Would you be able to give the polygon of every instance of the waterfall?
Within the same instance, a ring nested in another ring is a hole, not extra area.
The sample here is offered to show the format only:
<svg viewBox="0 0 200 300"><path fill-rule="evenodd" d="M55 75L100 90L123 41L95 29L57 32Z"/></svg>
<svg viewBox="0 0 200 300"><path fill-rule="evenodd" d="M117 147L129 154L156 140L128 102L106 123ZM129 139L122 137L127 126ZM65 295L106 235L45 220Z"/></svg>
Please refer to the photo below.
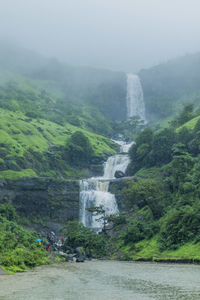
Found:
<svg viewBox="0 0 200 300"><path fill-rule="evenodd" d="M79 219L85 227L91 228L97 231L101 231L103 227L103 221L99 221L97 220L99 216L93 216L90 211L89 213L86 208L93 207L97 207L102 205L105 210L106 216L113 215L118 215L118 208L116 200L114 195L108 192L110 180L115 179L114 175L117 170L125 172L127 167L129 163L129 158L127 154L118 154L110 157L108 159L104 164L104 173L102 177L94 177L87 179L80 180L80 208ZM126 145L124 142L121 146L121 152L128 152L129 147L133 144Z"/></svg>
<svg viewBox="0 0 200 300"><path fill-rule="evenodd" d="M127 118L129 118L133 116L139 116L140 118L141 119L145 121L145 106L144 101L143 92L140 80L138 76L134 74L127 74L127 99L126 97L127 103Z"/></svg>

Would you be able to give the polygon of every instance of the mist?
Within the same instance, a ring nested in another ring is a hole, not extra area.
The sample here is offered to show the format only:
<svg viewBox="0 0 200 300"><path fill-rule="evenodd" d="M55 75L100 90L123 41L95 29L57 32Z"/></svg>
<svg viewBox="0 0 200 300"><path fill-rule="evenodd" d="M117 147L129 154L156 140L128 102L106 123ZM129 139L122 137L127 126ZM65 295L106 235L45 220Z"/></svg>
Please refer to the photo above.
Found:
<svg viewBox="0 0 200 300"><path fill-rule="evenodd" d="M200 20L199 16L200 4L199 0L171 0L167 1L153 0L69 0L20 0L16 1L10 0L0 0L0 39L8 40L40 53L48 57L55 57L70 64L104 68L122 71L135 72L178 56L200 51L200 41L199 37L200 27Z"/></svg>

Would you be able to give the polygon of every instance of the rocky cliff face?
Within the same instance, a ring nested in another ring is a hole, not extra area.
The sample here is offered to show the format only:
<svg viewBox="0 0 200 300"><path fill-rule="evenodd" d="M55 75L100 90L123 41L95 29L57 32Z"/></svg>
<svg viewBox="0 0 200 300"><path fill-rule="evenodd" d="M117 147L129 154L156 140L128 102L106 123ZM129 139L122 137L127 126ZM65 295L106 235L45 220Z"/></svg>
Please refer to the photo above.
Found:
<svg viewBox="0 0 200 300"><path fill-rule="evenodd" d="M126 205L123 193L122 192L123 189L127 187L129 182L132 177L122 177L124 178L114 179L110 181L109 190L110 193L115 194L115 197L117 201L119 211L122 212L128 211L127 210Z"/></svg>
<svg viewBox="0 0 200 300"><path fill-rule="evenodd" d="M58 231L59 228L69 220L78 219L79 215L79 182L76 180L54 180L47 178L26 178L19 180L6 180L0 181L0 202L11 201L15 207L17 212L22 218L30 220L31 227L37 230L51 230Z"/></svg>
<svg viewBox="0 0 200 300"><path fill-rule="evenodd" d="M37 178L25 178L17 180L0 180L0 203L12 202L15 207L17 212L21 218L22 221L29 227L38 231L49 231L54 230L57 234L59 230L68 220L74 220L79 218L79 195L80 189L78 180L59 180L39 177ZM110 182L109 191L116 196L119 209L121 212L126 211L126 207L122 191L123 188L126 187L130 178L128 177L124 177L126 178L114 179Z"/></svg>

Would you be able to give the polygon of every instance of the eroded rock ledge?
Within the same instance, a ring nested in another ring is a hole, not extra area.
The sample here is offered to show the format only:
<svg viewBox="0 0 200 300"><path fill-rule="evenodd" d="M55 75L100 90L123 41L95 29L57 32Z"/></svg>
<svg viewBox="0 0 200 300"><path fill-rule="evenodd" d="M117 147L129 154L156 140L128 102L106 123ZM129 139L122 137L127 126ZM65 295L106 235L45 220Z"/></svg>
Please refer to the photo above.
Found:
<svg viewBox="0 0 200 300"><path fill-rule="evenodd" d="M39 178L25 178L17 180L4 180L0 181L0 202L6 202L11 201L15 207L17 212L20 216L22 218L29 220L31 228L38 230L42 229L58 231L61 226L69 220L77 219L79 215L79 180L61 180L37 177Z"/></svg>

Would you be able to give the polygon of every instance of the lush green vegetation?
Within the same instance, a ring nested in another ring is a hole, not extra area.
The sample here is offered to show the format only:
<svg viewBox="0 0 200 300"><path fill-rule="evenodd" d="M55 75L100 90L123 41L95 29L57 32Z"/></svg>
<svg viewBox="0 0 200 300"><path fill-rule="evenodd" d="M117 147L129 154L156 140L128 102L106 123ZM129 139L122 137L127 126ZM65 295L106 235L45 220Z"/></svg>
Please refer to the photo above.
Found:
<svg viewBox="0 0 200 300"><path fill-rule="evenodd" d="M63 233L66 238L65 245L73 248L82 246L88 256L101 257L109 254L114 258L124 259L181 260L200 261L200 181L200 108L194 112L193 105L188 104L176 118L166 125L166 121L186 103L193 102L195 107L200 103L199 72L199 55L188 56L148 70L143 70L140 74L144 91L146 107L149 120L165 119L165 128L157 131L151 128L147 128L135 117L125 121L126 111L125 101L126 97L126 83L124 74L110 71L71 67L54 60L47 60L36 54L20 49L0 48L0 180L7 180L38 176L64 178L79 178L85 176L91 164L102 164L106 157L117 152L116 145L108 138L122 133L127 140L135 139L136 143L131 148L129 153L131 161L126 175L134 176L121 191L126 209L123 215L113 216L107 219L113 225L111 238L102 233L98 235L76 222L69 222L63 229ZM0 206L0 262L8 271L21 271L50 261L44 249L36 244L37 234L23 229L19 224L19 219L12 205L4 201Z"/></svg>
<svg viewBox="0 0 200 300"><path fill-rule="evenodd" d="M24 271L29 268L41 265L50 263L49 257L43 245L39 245L36 241L39 235L35 232L24 229L22 226L18 225L19 219L12 204L8 203L1 203L0 206L0 257L1 267L7 271L11 272Z"/></svg>
<svg viewBox="0 0 200 300"><path fill-rule="evenodd" d="M62 228L62 235L63 233L66 238L64 245L65 248L70 247L74 249L77 247L83 247L85 252L86 256L95 258L104 257L107 255L108 251L108 246L106 238L107 237L103 234L97 234L91 230L85 227L80 223L76 221L72 221L67 223L67 225Z"/></svg>
<svg viewBox="0 0 200 300"><path fill-rule="evenodd" d="M44 176L68 178L74 178L85 176L83 171L92 163L102 163L106 156L115 153L117 146L104 136L112 136L115 130L113 122L107 118L104 110L98 109L102 107L102 102L116 101L116 91L111 89L110 94L99 95L106 81L108 86L114 84L122 78L120 73L83 68L74 68L60 63L55 60L48 60L27 50L2 44L0 52L0 178L14 179L23 177ZM79 145L83 140L87 141L87 145ZM76 139L73 137L80 135ZM77 161L77 156L81 157Z"/></svg>
<svg viewBox="0 0 200 300"><path fill-rule="evenodd" d="M80 171L83 165L88 166L91 160L95 158L102 158L109 154L115 153L116 146L107 138L93 133L89 131L72 125L66 122L63 126L47 120L31 118L26 116L20 112L12 112L8 110L0 108L0 153L1 157L0 162L0 178L16 179L18 177L25 177L42 176L46 174L50 176L52 171L53 176L72 177ZM75 156L81 153L83 154L78 166ZM81 145L83 140L87 141L86 145ZM74 159L70 159L73 154ZM87 153L86 157L83 153ZM74 171L71 169L75 167ZM77 137L75 142L76 135Z"/></svg>
<svg viewBox="0 0 200 300"><path fill-rule="evenodd" d="M122 118L125 114L125 110L120 109L125 98L124 94L125 80L124 74L110 71L71 67L54 60L49 60L27 50L0 43L0 155L0 177L2 187L5 179L12 184L12 180L30 177L50 177L60 179L65 179L79 178L88 176L90 165L101 165L109 155L116 153L119 147L109 139L115 131L113 120ZM21 271L50 261L43 246L38 247L36 240L38 236L35 232L26 230L18 224L20 220L11 204L7 203L7 197L2 196L2 202L0 206L0 262L4 269L11 271ZM73 246L83 246L87 252L96 257L105 255L106 251L104 236L99 236L77 224L78 233L82 238L86 235L84 242L73 236L73 229L67 239ZM30 216L22 221L31 227ZM61 201L59 197L54 200L59 208ZM34 221L42 224L41 218L37 216ZM35 217L36 212L32 211Z"/></svg>
<svg viewBox="0 0 200 300"><path fill-rule="evenodd" d="M114 235L111 242L116 247L113 251L113 255L122 259L142 259L192 261L199 261L200 237L200 188L199 183L200 131L199 111L193 112L192 106L188 105L183 110L179 116L169 124L168 128L157 131L147 128L142 131L136 138L136 143L131 147L130 152L131 163L128 170L128 174L134 176L122 191L127 211L124 216L125 220L121 225L114 225Z"/></svg>

